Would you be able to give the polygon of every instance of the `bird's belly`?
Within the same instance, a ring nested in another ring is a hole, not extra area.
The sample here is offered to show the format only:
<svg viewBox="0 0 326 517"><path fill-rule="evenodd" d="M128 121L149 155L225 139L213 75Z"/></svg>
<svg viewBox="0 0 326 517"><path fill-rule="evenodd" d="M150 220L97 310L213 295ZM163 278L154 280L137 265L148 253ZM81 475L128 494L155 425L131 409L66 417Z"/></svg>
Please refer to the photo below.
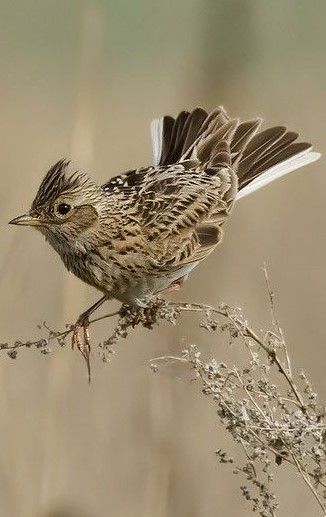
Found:
<svg viewBox="0 0 326 517"><path fill-rule="evenodd" d="M155 270L144 266L144 264L133 264L133 268L124 267L115 260L105 260L99 255L92 253L87 253L82 256L76 253L66 254L61 256L67 268L83 281L105 293L110 298L115 298L123 303L141 306L146 306L152 297L169 288L175 282L187 276L198 263L187 264L171 272Z"/></svg>
<svg viewBox="0 0 326 517"><path fill-rule="evenodd" d="M161 275L145 274L137 276L135 275L129 277L122 274L117 282L115 282L111 290L110 295L124 303L141 306L146 306L153 296L167 289L175 282L187 276L192 269L198 264L196 262L185 266L171 273L167 272Z"/></svg>

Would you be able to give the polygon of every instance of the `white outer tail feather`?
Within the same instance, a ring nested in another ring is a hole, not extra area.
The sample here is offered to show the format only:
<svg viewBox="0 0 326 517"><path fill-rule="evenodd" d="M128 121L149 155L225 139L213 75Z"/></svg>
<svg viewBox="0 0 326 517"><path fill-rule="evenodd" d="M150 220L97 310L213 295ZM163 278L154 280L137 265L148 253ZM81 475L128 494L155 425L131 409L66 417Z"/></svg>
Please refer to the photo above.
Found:
<svg viewBox="0 0 326 517"><path fill-rule="evenodd" d="M153 161L154 165L158 165L160 161L162 150L162 144L163 122L163 117L157 118L152 120L150 127L152 144Z"/></svg>
<svg viewBox="0 0 326 517"><path fill-rule="evenodd" d="M313 152L310 148L268 169L254 180L239 191L236 197L236 201L263 187L269 183L293 171L317 160L320 158L321 154L317 152Z"/></svg>

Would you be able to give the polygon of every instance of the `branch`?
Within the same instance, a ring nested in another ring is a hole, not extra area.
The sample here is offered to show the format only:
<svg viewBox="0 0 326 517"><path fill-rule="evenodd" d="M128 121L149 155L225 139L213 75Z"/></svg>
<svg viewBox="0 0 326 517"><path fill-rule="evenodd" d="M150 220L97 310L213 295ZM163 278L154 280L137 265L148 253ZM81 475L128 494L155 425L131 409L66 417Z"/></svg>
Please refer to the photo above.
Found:
<svg viewBox="0 0 326 517"><path fill-rule="evenodd" d="M104 320L117 317L112 334L103 341L92 347L98 350L103 361L109 361L119 340L126 339L135 327L140 326L152 330L155 325L165 322L175 325L185 313L199 315L199 327L211 333L228 333L230 345L241 344L247 353L243 364L229 366L214 359L204 361L197 346L188 346L180 356L164 356L151 360L151 367L155 372L163 369L165 364L174 362L194 372L200 383L202 393L213 398L220 424L229 434L235 446L240 445L246 463L235 465L233 472L244 476L251 487L240 485L242 494L262 517L275 517L278 504L275 496L271 491L274 470L285 463L297 470L325 516L326 472L326 433L325 408L317 403L317 397L305 373L293 373L284 334L276 316L274 293L271 288L266 268L264 273L271 311L272 328L263 334L255 331L244 318L240 309L221 304L215 307L196 303L176 303L157 300L150 307L143 309L122 306L120 310L94 319L89 322L90 327ZM14 359L21 350L35 348L44 354L49 353L52 345L65 346L73 332L75 326L68 324L64 330L58 331L51 329L45 322L38 327L47 335L32 341L17 341L13 343L0 343L0 352L5 352ZM218 449L217 454L220 463L234 464L233 457Z"/></svg>

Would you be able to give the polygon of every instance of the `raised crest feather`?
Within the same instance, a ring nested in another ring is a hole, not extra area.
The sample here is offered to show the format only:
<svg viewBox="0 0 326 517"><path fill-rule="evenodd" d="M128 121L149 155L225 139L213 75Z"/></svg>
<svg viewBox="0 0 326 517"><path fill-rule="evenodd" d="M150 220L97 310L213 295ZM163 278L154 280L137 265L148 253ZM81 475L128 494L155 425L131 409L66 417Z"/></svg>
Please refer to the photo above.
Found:
<svg viewBox="0 0 326 517"><path fill-rule="evenodd" d="M73 169L72 169L70 160L61 159L50 168L42 181L32 205L32 210L40 206L51 202L65 193L81 191L87 184L95 185L86 173Z"/></svg>

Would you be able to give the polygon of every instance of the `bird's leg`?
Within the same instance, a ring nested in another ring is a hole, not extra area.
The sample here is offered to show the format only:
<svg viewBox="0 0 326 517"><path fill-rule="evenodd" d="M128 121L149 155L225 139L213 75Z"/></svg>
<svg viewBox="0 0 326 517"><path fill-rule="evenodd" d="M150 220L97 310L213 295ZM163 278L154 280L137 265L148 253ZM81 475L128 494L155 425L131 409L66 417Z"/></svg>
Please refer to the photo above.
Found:
<svg viewBox="0 0 326 517"><path fill-rule="evenodd" d="M90 359L90 346L89 329L88 331L89 323L89 319L90 315L94 312L107 300L107 296L105 295L93 305L86 311L80 315L77 321L73 327L72 342L72 349L76 345L78 349L81 353L85 360L87 367L89 384L91 380Z"/></svg>
<svg viewBox="0 0 326 517"><path fill-rule="evenodd" d="M168 287L164 289L158 293L159 295L180 290L181 286L179 282L174 282Z"/></svg>
<svg viewBox="0 0 326 517"><path fill-rule="evenodd" d="M184 282L187 280L188 276L189 275L186 275L176 280L169 285L169 286L162 290L158 293L159 295L164 294L171 292L180 290Z"/></svg>

